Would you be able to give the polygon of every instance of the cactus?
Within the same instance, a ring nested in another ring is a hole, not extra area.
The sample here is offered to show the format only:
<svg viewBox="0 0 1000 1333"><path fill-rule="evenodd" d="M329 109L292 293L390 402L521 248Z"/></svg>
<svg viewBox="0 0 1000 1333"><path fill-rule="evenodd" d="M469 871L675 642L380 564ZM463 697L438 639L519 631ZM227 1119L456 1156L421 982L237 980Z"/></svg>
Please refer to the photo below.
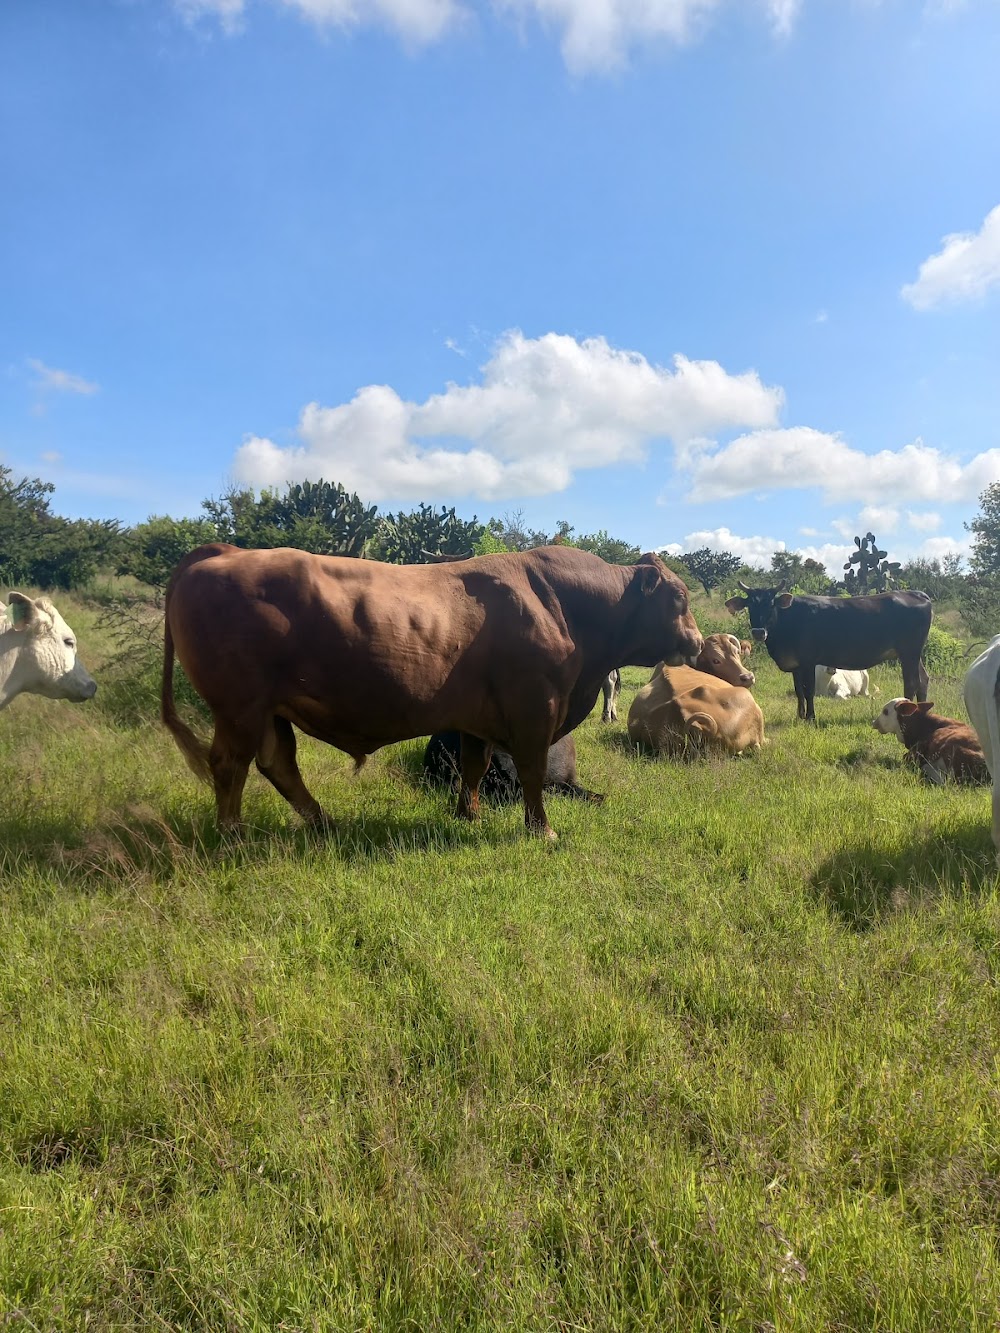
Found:
<svg viewBox="0 0 1000 1333"><path fill-rule="evenodd" d="M901 562L887 560L887 551L878 548L874 533L868 531L863 539L855 535L856 549L845 564L845 584L850 595L862 595L872 592L883 592L896 585Z"/></svg>

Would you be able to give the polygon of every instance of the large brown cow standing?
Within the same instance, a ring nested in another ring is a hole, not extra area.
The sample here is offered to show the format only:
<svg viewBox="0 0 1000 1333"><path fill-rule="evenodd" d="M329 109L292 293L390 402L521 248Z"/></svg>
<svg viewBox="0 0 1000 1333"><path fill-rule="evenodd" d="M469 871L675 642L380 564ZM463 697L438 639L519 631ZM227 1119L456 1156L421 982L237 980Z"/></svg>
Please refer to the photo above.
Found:
<svg viewBox="0 0 1000 1333"><path fill-rule="evenodd" d="M548 747L586 718L610 669L620 663L644 666L696 657L703 641L690 614L686 587L655 555L647 554L634 566L617 567L577 548L551 547L439 565L397 566L286 549L246 550L215 543L195 550L178 565L167 589L161 715L195 774L214 783L220 829L239 824L243 788L251 761L307 822L320 823L324 815L298 772L293 726L346 752L360 765L368 754L387 744L451 728L462 732L462 781L456 814L469 820L479 814L478 786L495 743L512 755L521 781L528 829L554 838L541 801ZM177 717L172 688L174 651L192 683L214 713L215 736L209 748Z"/></svg>

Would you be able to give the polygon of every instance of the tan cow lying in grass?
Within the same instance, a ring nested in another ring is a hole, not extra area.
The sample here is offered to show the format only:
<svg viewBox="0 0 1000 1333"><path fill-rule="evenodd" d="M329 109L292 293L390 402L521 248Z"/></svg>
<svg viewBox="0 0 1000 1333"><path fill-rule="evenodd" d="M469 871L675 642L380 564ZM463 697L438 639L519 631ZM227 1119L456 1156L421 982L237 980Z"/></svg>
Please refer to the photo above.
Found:
<svg viewBox="0 0 1000 1333"><path fill-rule="evenodd" d="M932 713L933 702L914 703L904 698L890 700L871 724L879 733L896 735L906 747L908 759L917 764L926 778L937 785L943 785L948 779L969 783L986 783L991 779L984 754L976 733L970 725Z"/></svg>
<svg viewBox="0 0 1000 1333"><path fill-rule="evenodd" d="M754 684L754 676L743 667L738 639L725 633L707 637L697 663L702 668L657 666L649 683L637 693L628 714L628 733L634 743L669 754L711 750L737 754L746 749L759 749L764 743L763 714L747 686Z"/></svg>
<svg viewBox="0 0 1000 1333"><path fill-rule="evenodd" d="M34 693L50 698L81 702L92 698L98 686L77 657L75 635L53 604L45 597L34 599L20 592L10 592L7 607L0 601L0 709L5 708L19 693Z"/></svg>

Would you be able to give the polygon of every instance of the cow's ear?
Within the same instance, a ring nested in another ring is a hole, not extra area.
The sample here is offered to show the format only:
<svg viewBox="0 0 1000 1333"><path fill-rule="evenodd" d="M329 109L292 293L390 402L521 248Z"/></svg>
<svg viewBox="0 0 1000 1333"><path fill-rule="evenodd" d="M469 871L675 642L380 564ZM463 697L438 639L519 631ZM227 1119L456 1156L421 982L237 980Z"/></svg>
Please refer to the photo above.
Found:
<svg viewBox="0 0 1000 1333"><path fill-rule="evenodd" d="M12 591L9 595L9 602L7 608L7 612L15 630L26 630L37 617L37 609L33 600L20 592Z"/></svg>
<svg viewBox="0 0 1000 1333"><path fill-rule="evenodd" d="M655 553L647 552L641 556L636 565L636 582L643 595L648 596L655 592L662 582L665 571L665 567Z"/></svg>
<svg viewBox="0 0 1000 1333"><path fill-rule="evenodd" d="M746 609L748 605L748 600L746 597L734 596L726 601L725 605L730 614L734 616L738 615L741 611Z"/></svg>
<svg viewBox="0 0 1000 1333"><path fill-rule="evenodd" d="M930 712L934 706L933 702L924 701L916 704L917 710L923 712Z"/></svg>
<svg viewBox="0 0 1000 1333"><path fill-rule="evenodd" d="M910 700L904 699L896 703L895 710L898 717L906 717L911 715L917 711L917 705Z"/></svg>
<svg viewBox="0 0 1000 1333"><path fill-rule="evenodd" d="M791 606L793 599L792 593L784 593L775 597L774 602L775 606L780 609L787 609Z"/></svg>

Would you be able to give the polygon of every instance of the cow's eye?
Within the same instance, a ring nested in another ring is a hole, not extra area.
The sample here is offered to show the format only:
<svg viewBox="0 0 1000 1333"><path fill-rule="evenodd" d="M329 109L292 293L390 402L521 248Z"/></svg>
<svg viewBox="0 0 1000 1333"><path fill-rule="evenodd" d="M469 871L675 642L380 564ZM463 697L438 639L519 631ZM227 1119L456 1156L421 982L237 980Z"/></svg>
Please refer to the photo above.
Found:
<svg viewBox="0 0 1000 1333"><path fill-rule="evenodd" d="M75 647L75 643L72 637L68 637L63 640L65 646L71 649Z"/></svg>

